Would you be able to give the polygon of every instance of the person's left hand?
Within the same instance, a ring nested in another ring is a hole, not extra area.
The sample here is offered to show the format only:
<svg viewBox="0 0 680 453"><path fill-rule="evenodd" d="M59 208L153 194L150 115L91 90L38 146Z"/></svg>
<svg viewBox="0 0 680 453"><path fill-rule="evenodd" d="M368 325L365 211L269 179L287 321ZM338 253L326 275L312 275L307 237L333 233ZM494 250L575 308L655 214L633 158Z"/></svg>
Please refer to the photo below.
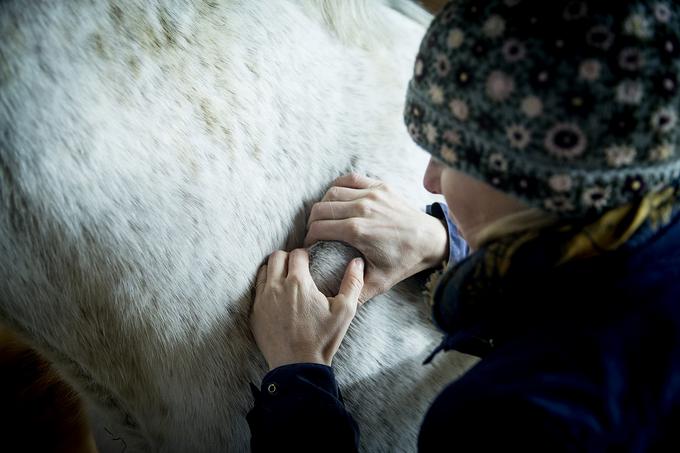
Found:
<svg viewBox="0 0 680 453"><path fill-rule="evenodd" d="M309 270L309 257L306 249L297 249L290 252L276 251L270 255L268 262L259 269L256 282L256 294L250 321L251 328L258 346L265 358L271 370L282 365L294 363L318 363L330 366L333 358L338 349L357 310L358 300L363 284L363 261L359 258L351 261L347 268L337 296L327 298L317 289Z"/></svg>

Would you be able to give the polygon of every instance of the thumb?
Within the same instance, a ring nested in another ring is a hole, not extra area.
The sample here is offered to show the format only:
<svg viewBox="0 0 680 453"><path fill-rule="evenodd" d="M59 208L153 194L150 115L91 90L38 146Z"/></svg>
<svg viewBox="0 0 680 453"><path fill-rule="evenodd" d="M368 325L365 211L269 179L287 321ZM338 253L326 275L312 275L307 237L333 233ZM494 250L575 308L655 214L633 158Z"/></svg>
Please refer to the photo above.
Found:
<svg viewBox="0 0 680 453"><path fill-rule="evenodd" d="M356 258L350 262L346 269L345 274L341 283L338 295L337 297L343 297L348 299L353 302L358 300L364 283L364 262L362 258Z"/></svg>

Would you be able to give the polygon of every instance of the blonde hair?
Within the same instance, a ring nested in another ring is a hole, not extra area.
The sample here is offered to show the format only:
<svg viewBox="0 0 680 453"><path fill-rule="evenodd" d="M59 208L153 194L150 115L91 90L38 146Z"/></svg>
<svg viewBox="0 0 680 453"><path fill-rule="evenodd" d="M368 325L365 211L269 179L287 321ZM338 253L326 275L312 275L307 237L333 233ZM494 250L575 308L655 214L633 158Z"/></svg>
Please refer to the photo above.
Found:
<svg viewBox="0 0 680 453"><path fill-rule="evenodd" d="M476 236L476 241L479 247L486 245L503 237L533 230L538 230L558 223L559 219L556 215L540 209L531 207L527 208L503 217L493 222L482 229Z"/></svg>
<svg viewBox="0 0 680 453"><path fill-rule="evenodd" d="M565 246L561 262L565 262L577 257L589 256L597 250L614 250L629 240L644 222L649 221L654 229L669 222L675 207L680 203L680 193L674 187L666 187L648 194L640 200L616 207L605 212L590 222L579 226ZM536 235L543 229L559 224L568 229L579 224L566 222L555 215L537 208L527 208L501 218L482 229L475 238L479 247L483 246L507 236L526 233L518 245Z"/></svg>

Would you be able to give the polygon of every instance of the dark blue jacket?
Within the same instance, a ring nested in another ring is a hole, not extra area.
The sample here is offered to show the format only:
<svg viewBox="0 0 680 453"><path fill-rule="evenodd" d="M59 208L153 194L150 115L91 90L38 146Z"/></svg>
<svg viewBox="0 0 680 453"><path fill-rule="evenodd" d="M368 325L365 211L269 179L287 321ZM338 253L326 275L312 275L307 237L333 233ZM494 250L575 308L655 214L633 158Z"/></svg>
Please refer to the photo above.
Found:
<svg viewBox="0 0 680 453"><path fill-rule="evenodd" d="M513 258L527 265L514 266L501 285L493 285L483 303L469 304L460 293L476 260L483 258L483 249L460 261L453 278L438 292L433 313L435 322L446 334L440 349L453 349L481 356L482 360L466 374L442 390L429 409L421 425L417 450L424 452L445 451L618 452L680 452L680 215L670 223L656 232L646 226L619 250L556 268L545 265L546 257L540 241L526 247ZM255 405L247 417L251 430L252 451L357 451L360 430L345 409L331 367L311 364L296 364L279 367L265 375L260 391L253 386ZM452 248L460 245L460 239L449 223ZM439 205L428 213L446 218L446 209Z"/></svg>

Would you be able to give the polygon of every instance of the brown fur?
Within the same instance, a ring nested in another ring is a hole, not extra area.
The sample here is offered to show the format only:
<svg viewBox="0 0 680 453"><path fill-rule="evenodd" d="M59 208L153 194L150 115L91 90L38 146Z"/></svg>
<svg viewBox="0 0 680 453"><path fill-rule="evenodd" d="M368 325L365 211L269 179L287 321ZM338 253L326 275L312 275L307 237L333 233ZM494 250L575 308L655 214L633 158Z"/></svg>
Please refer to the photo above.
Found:
<svg viewBox="0 0 680 453"><path fill-rule="evenodd" d="M80 399L74 390L64 383L47 362L15 335L8 330L0 326L0 405L0 450L10 452L53 452L86 453L97 452Z"/></svg>
<svg viewBox="0 0 680 453"><path fill-rule="evenodd" d="M436 14L451 0L420 0L419 3L432 14Z"/></svg>

